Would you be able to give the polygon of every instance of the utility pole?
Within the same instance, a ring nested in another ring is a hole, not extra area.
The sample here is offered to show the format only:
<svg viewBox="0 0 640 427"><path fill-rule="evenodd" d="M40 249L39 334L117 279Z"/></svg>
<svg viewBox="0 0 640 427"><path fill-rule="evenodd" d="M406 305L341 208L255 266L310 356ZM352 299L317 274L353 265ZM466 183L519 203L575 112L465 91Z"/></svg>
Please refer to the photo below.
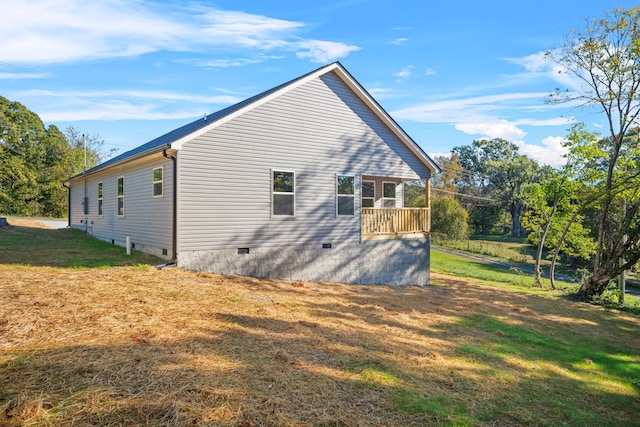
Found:
<svg viewBox="0 0 640 427"><path fill-rule="evenodd" d="M83 139L84 158L84 172L86 172L87 168L87 158L86 139L86 135L84 134L82 135Z"/></svg>
<svg viewBox="0 0 640 427"><path fill-rule="evenodd" d="M619 288L621 292L620 299L620 305L624 305L625 300L626 286L626 273L624 269L620 274L619 281ZM623 203L623 217L627 216L626 215L626 210L627 206L626 199ZM627 243L628 236L626 233L623 237L623 245ZM621 260L622 265L624 265L624 257L622 257Z"/></svg>

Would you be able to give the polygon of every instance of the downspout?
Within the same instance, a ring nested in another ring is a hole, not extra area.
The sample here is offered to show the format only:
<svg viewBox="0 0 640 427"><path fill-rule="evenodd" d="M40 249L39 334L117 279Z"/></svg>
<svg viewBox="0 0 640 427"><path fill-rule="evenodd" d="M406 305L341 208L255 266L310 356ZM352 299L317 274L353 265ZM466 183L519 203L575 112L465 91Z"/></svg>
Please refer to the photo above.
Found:
<svg viewBox="0 0 640 427"><path fill-rule="evenodd" d="M68 197L68 226L70 229L72 220L71 217L71 194L70 187L67 182L63 182L62 185L67 189Z"/></svg>
<svg viewBox="0 0 640 427"><path fill-rule="evenodd" d="M164 266L177 265L177 157L168 154L167 150L171 148L171 144L167 144L166 148L163 151L163 155L164 157L172 160L173 166L173 186L172 215L172 259Z"/></svg>

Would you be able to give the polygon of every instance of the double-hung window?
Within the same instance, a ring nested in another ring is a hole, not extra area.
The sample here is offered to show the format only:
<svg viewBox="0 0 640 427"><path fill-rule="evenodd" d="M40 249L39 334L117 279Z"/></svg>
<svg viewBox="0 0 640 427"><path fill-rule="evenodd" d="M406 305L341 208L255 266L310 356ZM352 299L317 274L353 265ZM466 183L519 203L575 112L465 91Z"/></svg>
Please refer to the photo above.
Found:
<svg viewBox="0 0 640 427"><path fill-rule="evenodd" d="M295 216L295 172L291 171L272 170L272 215L277 216Z"/></svg>
<svg viewBox="0 0 640 427"><path fill-rule="evenodd" d="M337 216L353 216L355 211L355 177L346 175L337 175L336 184L336 196Z"/></svg>
<svg viewBox="0 0 640 427"><path fill-rule="evenodd" d="M124 216L124 193L125 189L124 184L124 177L120 177L118 178L117 199L117 204L118 208L117 215L120 216Z"/></svg>
<svg viewBox="0 0 640 427"><path fill-rule="evenodd" d="M363 208L373 208L375 205L375 182L371 181L362 181L362 189L361 193L362 205Z"/></svg>
<svg viewBox="0 0 640 427"><path fill-rule="evenodd" d="M388 208L396 208L396 184L391 182L383 182L383 207Z"/></svg>
<svg viewBox="0 0 640 427"><path fill-rule="evenodd" d="M99 216L103 216L103 182L99 182L98 185L98 196L97 194L98 202L98 214Z"/></svg>
<svg viewBox="0 0 640 427"><path fill-rule="evenodd" d="M153 197L163 197L163 167L153 168Z"/></svg>

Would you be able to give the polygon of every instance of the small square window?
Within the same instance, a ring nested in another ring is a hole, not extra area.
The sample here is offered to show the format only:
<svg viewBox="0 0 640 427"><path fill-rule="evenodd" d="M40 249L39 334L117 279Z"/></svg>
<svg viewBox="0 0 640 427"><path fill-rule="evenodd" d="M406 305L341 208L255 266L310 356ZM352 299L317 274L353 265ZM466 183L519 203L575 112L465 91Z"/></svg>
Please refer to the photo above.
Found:
<svg viewBox="0 0 640 427"><path fill-rule="evenodd" d="M388 208L396 208L396 183L386 182L383 185L383 207Z"/></svg>
<svg viewBox="0 0 640 427"><path fill-rule="evenodd" d="M295 172L287 171L272 171L272 215L295 216Z"/></svg>
<svg viewBox="0 0 640 427"><path fill-rule="evenodd" d="M163 167L153 168L153 197L163 197Z"/></svg>
<svg viewBox="0 0 640 427"><path fill-rule="evenodd" d="M362 202L362 208L373 208L375 205L375 182L371 181L362 181L362 192L361 196Z"/></svg>
<svg viewBox="0 0 640 427"><path fill-rule="evenodd" d="M124 216L124 194L125 190L124 183L124 177L119 177L118 180L118 197L117 195L118 216Z"/></svg>
<svg viewBox="0 0 640 427"><path fill-rule="evenodd" d="M355 211L355 176L337 175L336 185L337 185L336 191L337 203L337 216L353 216Z"/></svg>
<svg viewBox="0 0 640 427"><path fill-rule="evenodd" d="M99 216L103 216L103 182L99 182L98 185L98 214Z"/></svg>

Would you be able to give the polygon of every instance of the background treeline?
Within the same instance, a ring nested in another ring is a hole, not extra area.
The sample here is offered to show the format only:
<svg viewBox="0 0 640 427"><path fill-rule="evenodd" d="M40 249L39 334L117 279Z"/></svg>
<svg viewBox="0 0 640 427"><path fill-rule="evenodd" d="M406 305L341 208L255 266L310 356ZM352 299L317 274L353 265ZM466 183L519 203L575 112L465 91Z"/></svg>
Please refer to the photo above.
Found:
<svg viewBox="0 0 640 427"><path fill-rule="evenodd" d="M78 129L71 127L63 131L52 125L46 128L38 115L32 112L19 102L12 101L0 96L0 215L48 217L66 217L68 212L67 189L61 185L64 180L83 171L84 165L85 139ZM99 163L105 155L102 151L104 142L98 135L86 136L87 167L91 167Z"/></svg>
<svg viewBox="0 0 640 427"><path fill-rule="evenodd" d="M439 159L445 173L434 184L436 192L457 197L446 204L434 201L432 218L442 217L436 210L445 207L450 215L463 215L456 202L470 215L468 223L476 233L487 233L500 228L518 237L526 227L530 239L537 247L535 273L540 283L542 251L546 248L551 252L551 274L553 287L553 270L558 257L562 253L590 262L590 273L585 276L578 294L585 299L599 298L616 277L635 267L640 259L640 136L638 130L640 118L640 6L629 9L615 8L603 17L586 19L583 26L568 33L561 47L546 52L545 59L555 63L560 74L573 83L572 90L556 90L547 97L548 103L569 103L589 110L592 116L599 115L608 134L604 137L588 131L584 124L578 122L568 132L564 145L568 152L565 166L559 169L541 167L526 156L519 154L516 145L500 139L474 141L471 145L455 147L449 157ZM446 233L435 220L432 231Z"/></svg>
<svg viewBox="0 0 640 427"><path fill-rule="evenodd" d="M585 130L584 124L579 123L570 128L564 145L568 150L565 166L558 168L540 165L535 161L519 153L516 145L503 139L475 140L469 145L455 147L448 156L438 156L434 159L443 172L432 178L432 235L435 241L467 239L470 234L499 234L525 238L536 248L535 263L536 281L540 283L543 252L551 259L551 286L555 287L553 276L556 263L561 259L575 269L591 269L585 280L593 287L581 290L590 298L602 294L609 282L625 271L635 268L640 258L640 138L637 128L628 128L618 144L610 137L602 138ZM424 206L424 182L406 183L407 206ZM609 160L615 151L619 161L612 166Z"/></svg>

